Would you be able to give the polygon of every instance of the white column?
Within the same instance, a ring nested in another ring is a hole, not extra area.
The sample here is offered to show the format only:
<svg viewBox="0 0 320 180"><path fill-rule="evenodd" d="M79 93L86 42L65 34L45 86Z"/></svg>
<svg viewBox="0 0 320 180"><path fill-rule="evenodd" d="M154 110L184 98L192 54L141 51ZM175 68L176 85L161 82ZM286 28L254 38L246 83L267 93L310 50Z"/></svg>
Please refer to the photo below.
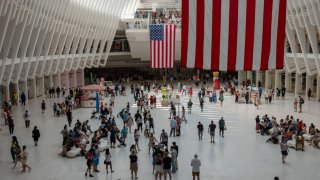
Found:
<svg viewBox="0 0 320 180"><path fill-rule="evenodd" d="M66 72L66 85L65 83L66 91L66 95L68 95L70 86L69 81L69 72Z"/></svg>
<svg viewBox="0 0 320 180"><path fill-rule="evenodd" d="M311 89L311 82L312 80L310 76L309 77L307 73L306 78L306 84L305 95L305 99L308 99L308 91L310 87Z"/></svg>
<svg viewBox="0 0 320 180"><path fill-rule="evenodd" d="M42 93L42 97L46 98L46 93L45 82L45 78L43 75L41 79ZM51 88L50 86L49 88ZM47 93L49 93L48 91Z"/></svg>
<svg viewBox="0 0 320 180"><path fill-rule="evenodd" d="M50 74L49 77L49 88L50 88L54 87L52 74Z"/></svg>
<svg viewBox="0 0 320 180"><path fill-rule="evenodd" d="M36 79L32 79L31 82L30 86L29 87L30 91L30 95L29 99L34 98L32 99L36 98Z"/></svg>
<svg viewBox="0 0 320 180"><path fill-rule="evenodd" d="M77 86L81 86L79 87L84 86L84 70L78 70L77 72L76 70L76 74ZM78 75L79 74L81 75Z"/></svg>
<svg viewBox="0 0 320 180"><path fill-rule="evenodd" d="M238 71L238 86L241 86L242 88L242 82L245 81L245 72L243 71Z"/></svg>
<svg viewBox="0 0 320 180"><path fill-rule="evenodd" d="M270 87L270 81L271 79L269 71L265 71L265 76L266 74L265 81L265 89L269 89Z"/></svg>
<svg viewBox="0 0 320 180"><path fill-rule="evenodd" d="M275 87L273 88L277 89L277 88L281 89L280 79L281 78L280 73L280 72L276 70L275 73Z"/></svg>
<svg viewBox="0 0 320 180"><path fill-rule="evenodd" d="M302 77L302 75L297 73L296 71L295 82L295 95L297 96L301 93L302 87L301 83Z"/></svg>
<svg viewBox="0 0 320 180"><path fill-rule="evenodd" d="M26 101L28 101L28 90L27 81L23 81L22 83L21 92L22 93L23 91L26 97Z"/></svg>
<svg viewBox="0 0 320 180"><path fill-rule="evenodd" d="M253 79L251 78L253 78L252 71L247 71L246 74L246 80L250 79L251 83L253 83Z"/></svg>
<svg viewBox="0 0 320 180"><path fill-rule="evenodd" d="M17 95L17 104L19 104L20 95L20 91L19 84L18 82L16 85L15 83L15 91Z"/></svg>
<svg viewBox="0 0 320 180"><path fill-rule="evenodd" d="M256 82L255 83L258 88L259 81L261 81L261 73L258 69L256 72Z"/></svg>
<svg viewBox="0 0 320 180"><path fill-rule="evenodd" d="M58 84L58 86L61 88L62 87L61 82L61 76L59 71L57 74Z"/></svg>
<svg viewBox="0 0 320 180"><path fill-rule="evenodd" d="M290 73L286 71L285 74L285 87L287 91L291 91L291 80L292 82L291 74Z"/></svg>
<svg viewBox="0 0 320 180"><path fill-rule="evenodd" d="M78 85L77 78L77 72L78 71L74 70L72 72L73 74L73 78L72 76L74 83L75 88L74 86L75 89Z"/></svg>
<svg viewBox="0 0 320 180"><path fill-rule="evenodd" d="M316 93L317 95L316 96L318 101L320 101L320 74L318 74L317 79L317 84Z"/></svg>
<svg viewBox="0 0 320 180"><path fill-rule="evenodd" d="M9 85L5 87L5 91L6 91L5 95L5 99L8 103L9 99L12 103L10 95L10 90Z"/></svg>

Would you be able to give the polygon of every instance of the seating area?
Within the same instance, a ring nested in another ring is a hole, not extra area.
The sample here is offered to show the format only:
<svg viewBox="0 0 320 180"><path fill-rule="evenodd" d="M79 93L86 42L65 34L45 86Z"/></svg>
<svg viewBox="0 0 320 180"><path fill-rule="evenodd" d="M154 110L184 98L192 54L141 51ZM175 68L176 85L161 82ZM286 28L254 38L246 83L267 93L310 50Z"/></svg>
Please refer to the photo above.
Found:
<svg viewBox="0 0 320 180"><path fill-rule="evenodd" d="M309 129L304 121L300 119L296 119L292 116L287 115L284 119L280 119L278 122L276 117L265 115L261 117L258 115L255 120L256 122L256 132L262 135L267 135L271 137L266 141L271 143L278 144L282 138L286 141L288 147L293 148L297 150L301 149L303 152L305 144L311 145L316 148L320 148L320 133L319 128L318 130L312 122L309 127Z"/></svg>

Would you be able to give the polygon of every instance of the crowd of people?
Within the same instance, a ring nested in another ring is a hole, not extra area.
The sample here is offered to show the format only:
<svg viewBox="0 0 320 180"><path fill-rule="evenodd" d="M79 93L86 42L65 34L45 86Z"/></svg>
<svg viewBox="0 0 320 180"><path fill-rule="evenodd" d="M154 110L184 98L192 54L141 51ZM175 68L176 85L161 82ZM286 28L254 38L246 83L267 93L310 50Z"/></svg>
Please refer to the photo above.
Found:
<svg viewBox="0 0 320 180"><path fill-rule="evenodd" d="M265 115L261 117L258 115L255 120L256 122L256 132L262 135L267 135L271 137L267 139L267 142L271 142L275 144L280 143L281 150L282 156L283 154L282 160L285 164L285 158L288 154L287 150L288 148L288 141L292 141L296 143L291 145L297 150L300 149L304 152L304 147L305 141L309 142L308 144L313 146L319 148L320 137L320 133L319 128L318 130L312 122L308 128L304 121L300 119L296 119L292 116L287 115L284 119L280 119L278 122L276 117Z"/></svg>
<svg viewBox="0 0 320 180"><path fill-rule="evenodd" d="M60 133L62 134L62 151L58 154L64 157L68 157L67 153L71 150L76 148L80 148L80 155L84 157L87 168L84 176L94 177L94 173L100 172L99 167L101 156L101 152L105 150L105 157L103 161L107 173L115 171L112 165L112 159L113 155L109 148L123 148L127 147L126 139L131 135L134 140L129 149L130 155L128 159L130 163L129 167L132 179L138 179L138 157L140 150L145 151L138 146L140 141L148 141L148 149L145 150L152 154L152 163L155 179L172 179L172 173L178 172L178 160L179 148L176 142L168 143L171 137L178 137L182 134L181 130L182 122L187 121L184 106L182 106L182 116L177 115L177 109L172 101L169 106L169 118L170 133L167 133L165 129L162 129L158 140L155 135L156 125L152 109L156 107L158 90L162 87L169 87L173 91L174 89L173 84L159 84L156 82L144 81L137 84L130 84L131 93L137 106L136 111L132 110L129 102L119 105L124 107L119 113L113 112L115 98L119 95L126 96L126 89L123 83L116 83L114 90L108 87L106 91L109 96L109 103L101 104L99 111L92 114L94 116L99 113L99 118L93 118L101 120L99 127L92 131L89 120L77 120L72 128L72 111L80 105L80 98L81 90L70 90L68 97L64 92L65 101L60 103L54 103L53 108L53 112L54 116L66 116L67 122ZM320 132L312 123L307 130L306 124L301 120L288 116L278 122L276 118L265 115L263 117L257 116L256 121L256 132L262 135L271 135L267 142L279 143L282 155L282 160L285 164L285 159L288 154L288 141L295 139L296 150L300 144L304 150L305 133L310 135L309 144L319 148L320 136ZM206 129L210 137L210 142L215 144L215 131L218 127L220 136L224 137L227 129L225 121L222 116L216 125L213 121L206 127L199 121L196 127L200 142ZM11 149L11 153L14 163L21 162L22 166L22 172L26 172L26 169L31 170L31 167L27 164L28 152L25 145L20 148L17 138L13 135ZM177 90L181 96L188 96L189 100L186 105L188 109L188 113L191 115L193 90L192 85L185 83L178 85ZM10 134L13 134L13 125L11 107L7 102L3 106L5 121L9 126ZM196 153L191 162L193 178L200 177L200 169L201 163ZM224 93L230 91L231 95L237 96L238 92L233 83L229 88L222 88L219 92L219 101L223 107ZM208 89L203 85L198 93L199 102L201 110L203 112L204 100ZM36 147L40 136L40 130L35 126L32 132L32 137ZM52 88L49 94L49 98L60 97L60 90ZM24 116L26 128L29 128L30 122L30 113L26 110ZM276 89L276 95L279 100L278 95L285 99L285 90ZM42 114L46 109L45 101L42 101L41 106ZM300 96L297 104L303 104L304 100ZM123 124L117 124L116 118L122 119ZM103 148L100 146L108 141L108 146ZM272 98L273 92L265 91ZM256 96L261 98L261 93ZM211 93L208 98L213 98ZM145 138L140 138L142 133Z"/></svg>

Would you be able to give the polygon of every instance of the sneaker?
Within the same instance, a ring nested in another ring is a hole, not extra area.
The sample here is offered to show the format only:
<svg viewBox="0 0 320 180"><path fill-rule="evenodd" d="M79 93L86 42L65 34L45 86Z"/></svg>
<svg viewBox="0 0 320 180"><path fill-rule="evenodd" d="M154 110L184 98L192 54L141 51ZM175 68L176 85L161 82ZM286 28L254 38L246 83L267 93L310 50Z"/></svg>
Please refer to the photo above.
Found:
<svg viewBox="0 0 320 180"><path fill-rule="evenodd" d="M111 171L112 174L114 171Z"/></svg>
<svg viewBox="0 0 320 180"><path fill-rule="evenodd" d="M91 173L89 176L90 177L94 177Z"/></svg>
<svg viewBox="0 0 320 180"><path fill-rule="evenodd" d="M85 176L87 176L87 173L85 173Z"/></svg>

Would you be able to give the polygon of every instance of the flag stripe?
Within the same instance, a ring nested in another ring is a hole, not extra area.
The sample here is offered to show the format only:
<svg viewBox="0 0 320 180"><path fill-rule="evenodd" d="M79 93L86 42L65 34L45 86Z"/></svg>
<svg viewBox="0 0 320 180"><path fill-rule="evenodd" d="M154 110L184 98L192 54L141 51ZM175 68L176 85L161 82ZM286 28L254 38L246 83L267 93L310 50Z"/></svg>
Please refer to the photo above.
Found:
<svg viewBox="0 0 320 180"><path fill-rule="evenodd" d="M153 68L154 67L154 63L153 52L153 43L154 42L150 41L150 67Z"/></svg>
<svg viewBox="0 0 320 180"><path fill-rule="evenodd" d="M228 50L229 31L229 10L230 0L224 0L223 0L221 6L221 28L222 29L221 34L220 48L219 68L219 69L223 71L227 70L227 66ZM231 0L232 1L234 0Z"/></svg>
<svg viewBox="0 0 320 180"><path fill-rule="evenodd" d="M169 41L170 39L169 44L170 47L169 48L170 53L168 54L170 54L169 59L169 67L171 65L172 57L172 49L171 45L172 39L172 34L170 30L169 35ZM171 27L168 28L171 30Z"/></svg>
<svg viewBox="0 0 320 180"><path fill-rule="evenodd" d="M277 69L281 69L283 68L284 56L284 51L285 37L285 33L286 15L286 4L287 4L286 0L280 0L279 5L279 12L278 27L277 38L276 61L276 67Z"/></svg>
<svg viewBox="0 0 320 180"><path fill-rule="evenodd" d="M173 66L175 59L175 51L176 53L175 48L176 34L176 25L173 25L173 37L174 35L172 46L173 44L173 53L174 51L173 56L173 61L171 65L171 68L175 67Z"/></svg>
<svg viewBox="0 0 320 180"><path fill-rule="evenodd" d="M244 70L248 70L252 69L253 60L254 40L255 24L255 14L256 0L247 0L246 15L246 25L245 44L244 65Z"/></svg>
<svg viewBox="0 0 320 180"><path fill-rule="evenodd" d="M211 69L211 55L212 37L212 10L213 6L212 5L212 1L208 1L206 0L204 8L205 8L205 13L204 20L205 18L204 25L204 39L203 58L203 69Z"/></svg>
<svg viewBox="0 0 320 180"><path fill-rule="evenodd" d="M267 70L268 68L268 64L270 52L271 38L271 32L272 14L272 10L273 0L265 0L264 3L263 27L262 42L261 62L260 69L263 70Z"/></svg>
<svg viewBox="0 0 320 180"><path fill-rule="evenodd" d="M189 24L189 0L184 0L182 4L182 8L183 12L182 14L181 37L181 66L186 67L187 63L186 64L187 60L188 42L188 38Z"/></svg>
<svg viewBox="0 0 320 180"><path fill-rule="evenodd" d="M228 54L228 70L230 71L234 71L236 66L237 48L237 42L238 24L238 0L231 0L230 2L229 21L229 35Z"/></svg>
<svg viewBox="0 0 320 180"><path fill-rule="evenodd" d="M219 66L220 50L220 42L221 24L221 0L213 0L213 4L212 7L213 11L212 18L213 16L212 25L212 37L211 56L211 69L214 70L219 70Z"/></svg>
<svg viewBox="0 0 320 180"><path fill-rule="evenodd" d="M188 30L188 44L187 61L187 67L191 67L194 68L195 62L195 45L196 39L195 41L196 35L196 9L197 3L196 5L197 0L189 0L189 20L188 18L189 26L190 26Z"/></svg>
<svg viewBox="0 0 320 180"><path fill-rule="evenodd" d="M157 61L158 65L157 68L160 68L160 41L159 40L155 41L157 42L157 56L158 54Z"/></svg>
<svg viewBox="0 0 320 180"><path fill-rule="evenodd" d="M279 0L273 0L272 14L271 33L270 51L270 53L268 63L268 68L275 69L276 67L276 43L277 39L278 23L278 19L279 13L278 15L279 9Z"/></svg>
<svg viewBox="0 0 320 180"><path fill-rule="evenodd" d="M165 61L165 67L167 67L168 63L168 45L169 47L168 42L168 35L167 37L168 31L168 26L165 26L165 32L166 30L165 37L166 44L165 53L165 58L166 56L164 63Z"/></svg>
<svg viewBox="0 0 320 180"><path fill-rule="evenodd" d="M197 30L196 39L196 49L195 56L197 59L197 61L195 63L195 68L199 68L197 69L203 68L203 56L204 38L204 0L198 0L197 3L197 9L196 18L197 22L196 26Z"/></svg>
<svg viewBox="0 0 320 180"><path fill-rule="evenodd" d="M260 69L261 59L262 38L263 25L263 19L264 5L264 1L258 0L256 0L255 20L254 25L255 25L254 30L254 36L253 57L252 67L249 69L246 70L256 69Z"/></svg>
<svg viewBox="0 0 320 180"><path fill-rule="evenodd" d="M237 44L237 55L236 70L243 70L244 66L244 58L245 46L246 20L247 2L247 0L239 0L238 11L238 32L237 39L238 37ZM253 46L253 42L252 40L252 44Z"/></svg>

